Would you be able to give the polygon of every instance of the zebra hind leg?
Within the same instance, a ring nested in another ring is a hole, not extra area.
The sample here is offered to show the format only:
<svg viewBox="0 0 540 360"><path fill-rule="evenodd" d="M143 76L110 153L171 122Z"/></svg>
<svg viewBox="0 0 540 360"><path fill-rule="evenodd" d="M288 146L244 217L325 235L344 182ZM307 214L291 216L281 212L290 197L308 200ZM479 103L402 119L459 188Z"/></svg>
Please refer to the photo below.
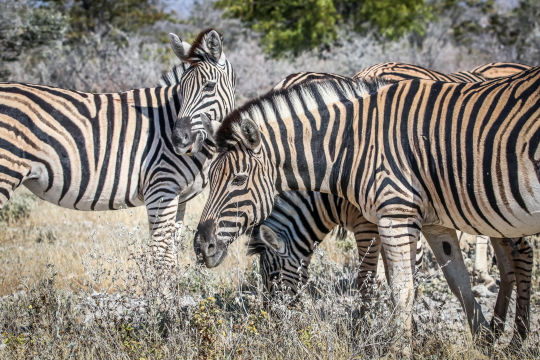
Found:
<svg viewBox="0 0 540 360"><path fill-rule="evenodd" d="M473 295L469 275L464 263L455 230L439 226L425 226L422 231L428 243L433 251L451 290L460 301L465 311L470 328L474 336L477 337L477 343L481 345L491 344L491 333L489 325L484 317L480 306Z"/></svg>
<svg viewBox="0 0 540 360"><path fill-rule="evenodd" d="M531 287L533 260L533 249L526 238L519 238L512 242L513 249L512 254L514 264L517 289L515 323L515 331L510 344L515 348L519 348L522 342L528 335L530 328L530 309Z"/></svg>
<svg viewBox="0 0 540 360"><path fill-rule="evenodd" d="M491 325L496 337L500 336L504 329L504 323L514 284L515 282L517 288L516 303L515 321L514 325L515 329L513 337L510 343L510 350L516 350L521 348L522 342L528 335L530 324L530 309L531 283L533 259L533 250L528 241L524 238L500 238L491 240L497 259L497 263L501 278L501 284Z"/></svg>
<svg viewBox="0 0 540 360"><path fill-rule="evenodd" d="M516 282L514 263L512 256L512 247L508 240L510 239L496 238L491 238L492 245L494 250L497 261L497 266L499 270L500 278L500 285L494 310L493 317L491 321L490 327L494 335L494 340L498 339L504 330L504 326L513 289Z"/></svg>
<svg viewBox="0 0 540 360"><path fill-rule="evenodd" d="M13 193L25 180L29 179L30 168L27 164L23 164L18 161L12 160L8 163L7 158L0 154L0 209L2 209L7 202L11 199Z"/></svg>

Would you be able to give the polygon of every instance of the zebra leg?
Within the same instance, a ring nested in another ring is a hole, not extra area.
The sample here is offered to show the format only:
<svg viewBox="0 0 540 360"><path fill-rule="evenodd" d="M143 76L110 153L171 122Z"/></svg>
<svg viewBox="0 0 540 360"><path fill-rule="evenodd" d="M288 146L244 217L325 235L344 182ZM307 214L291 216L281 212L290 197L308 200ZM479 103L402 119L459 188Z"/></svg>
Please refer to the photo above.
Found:
<svg viewBox="0 0 540 360"><path fill-rule="evenodd" d="M493 316L490 326L496 340L501 334L502 334L510 301L513 288L516 280L513 260L512 257L512 246L508 246L504 238L491 238L491 240L497 261L497 266L499 270L500 278L500 287L497 298Z"/></svg>
<svg viewBox="0 0 540 360"><path fill-rule="evenodd" d="M530 310L531 282L533 259L533 250L528 242L525 238L516 238L512 239L502 238L492 238L492 243L496 256L501 279L501 284L492 321L491 326L496 338L500 336L504 329L504 325L514 283L517 285L517 294L515 320L515 332L511 342L511 346L518 349L522 342L528 335L530 323Z"/></svg>
<svg viewBox="0 0 540 360"><path fill-rule="evenodd" d="M489 325L484 317L480 306L473 295L469 276L464 263L455 230L439 226L424 226L422 231L428 243L433 251L438 262L449 285L451 290L460 301L466 313L469 326L473 334L483 336L483 329L489 329Z"/></svg>
<svg viewBox="0 0 540 360"><path fill-rule="evenodd" d="M170 197L161 197L152 199L146 204L150 229L152 240L152 250L153 260L158 271L165 272L171 271L175 268L177 261L177 253L175 243L175 231L176 233L175 222L179 208L178 201L178 196Z"/></svg>
<svg viewBox="0 0 540 360"><path fill-rule="evenodd" d="M527 338L530 328L530 310L531 284L533 260L533 249L525 238L519 238L514 240L511 244L513 248L512 255L514 265L517 288L517 295L515 321L515 331L511 342L512 346L516 348L520 346L522 341Z"/></svg>
<svg viewBox="0 0 540 360"><path fill-rule="evenodd" d="M14 191L22 184L27 181L36 179L36 176L33 175L31 165L24 159L17 157L10 153L0 148L0 210L9 201Z"/></svg>
<svg viewBox="0 0 540 360"><path fill-rule="evenodd" d="M179 203L178 205L176 214L175 219L176 223L183 223L186 210L186 202L182 203Z"/></svg>
<svg viewBox="0 0 540 360"><path fill-rule="evenodd" d="M378 233L378 226L363 219L362 223L358 223L354 232L359 258L358 289L368 289L374 282L377 276L377 270L378 260L381 248L381 242Z"/></svg>
<svg viewBox="0 0 540 360"><path fill-rule="evenodd" d="M383 246L389 279L389 283L392 289L394 306L396 306L396 312L401 317L398 320L403 322L406 336L410 338L412 327L412 309L414 297L414 291L413 274L415 263L416 246L420 233L418 224L415 217L408 218L383 216L378 221L378 225L379 235Z"/></svg>
<svg viewBox="0 0 540 360"><path fill-rule="evenodd" d="M495 283L495 280L489 275L488 268L488 255L489 237L481 235L476 235L476 243L475 256L474 269L478 276L480 280L486 284L487 287Z"/></svg>

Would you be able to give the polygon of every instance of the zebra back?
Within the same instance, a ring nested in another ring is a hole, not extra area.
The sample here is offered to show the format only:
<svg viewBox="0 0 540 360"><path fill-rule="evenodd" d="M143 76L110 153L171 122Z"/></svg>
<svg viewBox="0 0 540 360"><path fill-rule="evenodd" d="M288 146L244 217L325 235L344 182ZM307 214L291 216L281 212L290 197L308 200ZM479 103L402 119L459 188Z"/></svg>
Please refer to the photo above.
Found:
<svg viewBox="0 0 540 360"><path fill-rule="evenodd" d="M486 79L494 79L504 77L511 76L523 71L528 70L532 67L530 66L516 63L508 62L493 62L495 63L490 63L474 68L471 72L482 77Z"/></svg>

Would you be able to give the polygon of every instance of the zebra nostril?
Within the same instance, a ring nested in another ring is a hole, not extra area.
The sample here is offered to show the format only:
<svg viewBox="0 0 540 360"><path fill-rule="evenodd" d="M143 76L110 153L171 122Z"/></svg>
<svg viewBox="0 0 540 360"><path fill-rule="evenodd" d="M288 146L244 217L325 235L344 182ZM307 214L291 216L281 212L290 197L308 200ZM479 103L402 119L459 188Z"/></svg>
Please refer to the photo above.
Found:
<svg viewBox="0 0 540 360"><path fill-rule="evenodd" d="M215 250L216 246L212 243L208 245L208 253L213 253Z"/></svg>
<svg viewBox="0 0 540 360"><path fill-rule="evenodd" d="M172 137L173 144L180 145L182 145L183 141L182 137L179 134L175 133L174 133Z"/></svg>

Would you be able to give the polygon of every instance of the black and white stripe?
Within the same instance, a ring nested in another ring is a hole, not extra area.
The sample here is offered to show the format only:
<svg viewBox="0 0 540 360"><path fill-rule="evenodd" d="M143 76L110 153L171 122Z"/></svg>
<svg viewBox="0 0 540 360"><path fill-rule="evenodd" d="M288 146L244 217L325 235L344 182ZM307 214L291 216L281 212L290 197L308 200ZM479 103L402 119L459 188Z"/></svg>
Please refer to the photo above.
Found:
<svg viewBox="0 0 540 360"><path fill-rule="evenodd" d="M412 277L417 240L421 229L440 263L449 263L443 270L453 291L461 300L474 334L487 324L472 294L463 265L454 229L496 237L519 237L540 232L540 176L537 171L540 136L540 68L533 68L516 75L498 80L469 84L419 80L408 80L385 86L341 80L312 83L273 93L247 104L227 117L217 133L217 144L222 150L210 171L210 196L202 216L194 246L209 266L216 266L224 258L228 244L250 227L264 220L269 215L276 193L292 190L304 190L328 192L347 199L360 209L367 220L377 224L389 268L389 274L397 302L404 310L400 312L409 327L412 302ZM524 319L518 323L518 337L526 335L528 322Z"/></svg>
<svg viewBox="0 0 540 360"><path fill-rule="evenodd" d="M268 228L263 231L256 227L250 242L249 254L260 254L260 270L263 282L267 290L275 287L274 280L279 278L281 284L294 293L297 288L307 279L308 267L314 247L337 225L343 226L354 233L360 258L358 285L362 284L376 273L380 242L376 226L366 221L361 212L347 201L331 194L324 194L305 192L285 192L279 195L270 215L263 224ZM527 254L531 251L526 241L522 242L522 251L513 251L509 247L513 242L492 240L494 248L499 256L498 263L503 278L509 277L511 279L503 281L499 293L494 319L505 319L514 284L518 284L518 290L522 293L530 292L531 266L526 266L523 272L506 271L505 263L513 267L528 259ZM451 74L444 74L414 65L393 62L374 65L361 71L352 78L358 79L379 80L390 82L419 78L458 82L476 82L488 79L472 72L462 72ZM332 79L346 79L341 76L332 74L305 72L290 75L273 88L278 89L289 87L302 83ZM508 76L530 68L524 65L509 63L492 63L477 69L489 69L485 74L493 76L497 74ZM423 251L419 241L416 256L416 269L421 265ZM483 257L486 264L487 251L481 254L477 245L476 258ZM529 309L525 309L520 313L515 314L518 318L528 313ZM285 253L278 251L278 247L287 251Z"/></svg>
<svg viewBox="0 0 540 360"><path fill-rule="evenodd" d="M209 164L210 151L205 150L192 157L176 155L172 139L172 130L178 118L193 116L194 112L213 111L216 102L232 102L232 98L220 99L221 95L233 96L234 88L215 91L211 102L205 100L203 104L185 104L186 99L196 102L203 98L192 93L200 92L200 86L194 86L211 72L216 64L203 58L191 59L188 66L177 67L174 77L179 83L163 87L138 89L119 93L94 94L57 88L49 86L17 83L0 83L0 207L6 203L15 189L22 184L42 199L67 208L90 211L109 210L146 205L156 262L169 268L176 262L173 237L176 216L183 217L183 207L178 205L188 200L200 192L206 180L201 174ZM221 86L232 86L229 81L216 81ZM217 72L231 79L235 75ZM207 29L203 34L215 32Z"/></svg>

